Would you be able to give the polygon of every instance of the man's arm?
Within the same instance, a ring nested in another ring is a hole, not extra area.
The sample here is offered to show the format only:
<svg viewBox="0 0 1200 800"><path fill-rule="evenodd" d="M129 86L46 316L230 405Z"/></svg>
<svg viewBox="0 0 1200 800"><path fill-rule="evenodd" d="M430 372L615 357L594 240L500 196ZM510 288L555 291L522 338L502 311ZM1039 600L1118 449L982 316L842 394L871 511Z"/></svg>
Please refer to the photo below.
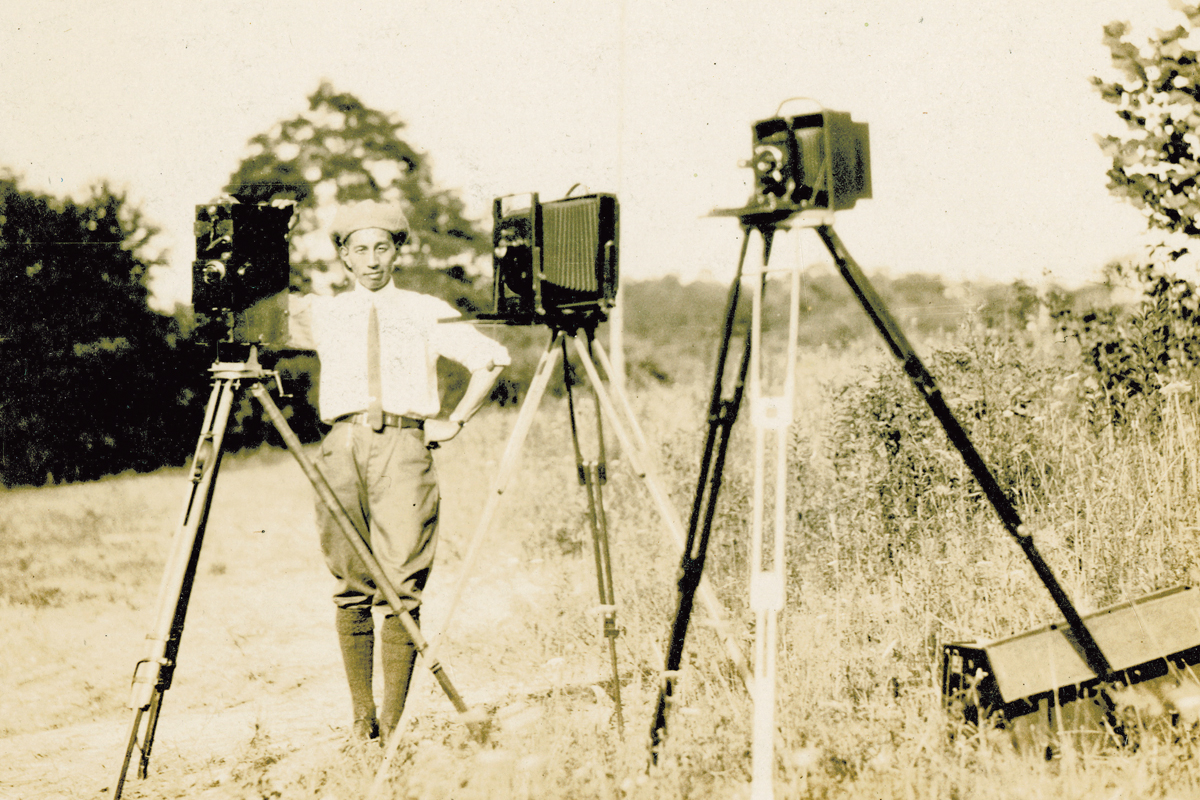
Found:
<svg viewBox="0 0 1200 800"><path fill-rule="evenodd" d="M426 444L447 441L455 437L466 422L470 420L482 406L489 396L504 367L491 364L485 367L471 372L469 382L463 396L447 419L429 419L425 421L424 431Z"/></svg>

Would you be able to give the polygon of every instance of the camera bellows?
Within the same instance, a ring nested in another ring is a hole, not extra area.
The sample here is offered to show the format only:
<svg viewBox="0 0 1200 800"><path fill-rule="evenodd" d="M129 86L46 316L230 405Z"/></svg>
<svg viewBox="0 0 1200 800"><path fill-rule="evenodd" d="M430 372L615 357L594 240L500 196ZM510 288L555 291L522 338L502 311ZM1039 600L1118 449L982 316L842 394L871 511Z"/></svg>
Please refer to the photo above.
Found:
<svg viewBox="0 0 1200 800"><path fill-rule="evenodd" d="M586 198L576 201L567 200L543 206L543 260L544 280L565 289L593 293L597 291L604 276L597 267L604 255L600 250L600 226L599 203L597 198Z"/></svg>
<svg viewBox="0 0 1200 800"><path fill-rule="evenodd" d="M574 321L603 322L617 294L618 204L615 195L595 194L541 203L536 193L501 197L494 200L494 287L495 313L481 316L513 324L564 324Z"/></svg>

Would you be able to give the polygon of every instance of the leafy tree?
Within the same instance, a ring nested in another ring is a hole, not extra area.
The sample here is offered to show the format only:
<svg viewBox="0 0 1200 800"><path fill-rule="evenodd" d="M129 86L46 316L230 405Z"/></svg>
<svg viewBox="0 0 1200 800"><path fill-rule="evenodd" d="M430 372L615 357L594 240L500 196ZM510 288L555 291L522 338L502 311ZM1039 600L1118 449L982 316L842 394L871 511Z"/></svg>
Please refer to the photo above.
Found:
<svg viewBox="0 0 1200 800"><path fill-rule="evenodd" d="M1142 48L1127 40L1129 25L1116 21L1104 27L1104 39L1120 78L1110 82L1092 78L1102 98L1114 106L1128 133L1098 137L1103 150L1112 160L1109 191L1143 211L1153 241L1140 258L1107 266L1109 284L1134 288L1140 299L1130 307L1101 306L1080 311L1059 309L1055 314L1064 333L1077 338L1092 376L1082 384L1100 420L1117 422L1146 414L1154 421L1161 401L1160 389L1190 374L1200 361L1200 296L1188 274L1200 263L1193 240L1200 232L1200 70L1197 51L1186 46L1189 35L1200 23L1200 7L1173 0L1171 5L1183 14L1187 24L1155 33Z"/></svg>
<svg viewBox="0 0 1200 800"><path fill-rule="evenodd" d="M361 100L324 82L307 99L309 108L249 140L250 152L231 177L225 192L244 202L294 200L297 219L291 235L292 289L305 290L312 286L314 273L326 273L325 283L348 286L327 233L337 205L363 199L382 199L401 203L410 222L411 237L400 253L398 282L402 287L442 297L468 314L489 309L492 291L485 281L471 277L466 268L491 249L490 237L466 217L463 202L451 192L436 188L427 158L401 138L405 125L393 115L366 106ZM289 377L300 400L293 404L293 425L304 441L319 438L319 423L314 414L319 377L315 360L308 355L282 358L276 366ZM446 362L438 366L446 404L452 404L465 388L465 373ZM254 439L257 429L271 441L275 439L262 419L254 420L248 407L236 413L234 433ZM503 382L494 394L499 401L516 389Z"/></svg>
<svg viewBox="0 0 1200 800"><path fill-rule="evenodd" d="M1150 227L1191 236L1200 235L1200 69L1196 51L1185 46L1185 40L1200 23L1200 7L1175 1L1171 4L1185 15L1188 24L1157 32L1142 49L1125 39L1130 27L1124 22L1113 22L1104 28L1104 41L1111 53L1113 64L1125 78L1121 81L1106 82L1099 78L1092 78L1102 97L1116 107L1118 115L1130 129L1127 136L1105 136L1100 139L1104 152L1113 159L1109 188L1116 196L1126 199L1145 213Z"/></svg>
<svg viewBox="0 0 1200 800"><path fill-rule="evenodd" d="M95 186L86 200L77 203L22 190L12 175L0 172L0 332L0 481L6 484L40 484L48 480L81 480L131 468L146 470L182 460L193 444L199 414L186 403L207 378L189 350L177 347L180 335L174 320L154 313L147 305L146 273L154 262L145 249L155 230L123 196L104 185Z"/></svg>
<svg viewBox="0 0 1200 800"><path fill-rule="evenodd" d="M490 249L490 239L465 217L462 201L449 191L436 189L426 157L400 138L405 125L393 116L368 107L352 94L337 91L326 81L308 98L308 109L249 140L250 154L232 175L226 191L244 202L289 198L297 203L298 220L293 233L293 287L307 288L312 270L325 271L336 256L326 233L335 206L353 200L382 199L401 202L411 223L413 236L402 252L402 265L440 268L468 264Z"/></svg>

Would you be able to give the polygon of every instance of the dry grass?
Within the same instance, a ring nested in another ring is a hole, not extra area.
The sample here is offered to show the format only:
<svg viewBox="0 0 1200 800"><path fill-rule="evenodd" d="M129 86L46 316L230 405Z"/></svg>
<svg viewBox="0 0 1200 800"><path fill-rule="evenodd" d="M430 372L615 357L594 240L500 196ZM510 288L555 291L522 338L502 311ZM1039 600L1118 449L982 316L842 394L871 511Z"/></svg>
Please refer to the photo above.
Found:
<svg viewBox="0 0 1200 800"><path fill-rule="evenodd" d="M959 726L941 707L937 671L941 643L1009 634L1042 624L1055 615L1044 591L955 461L914 416L891 417L913 459L888 461L879 426L846 427L847 413L862 421L871 403L909 390L874 346L846 352L804 354L789 503L797 510L788 542L788 604L782 615L778 720L784 745L777 774L782 796L830 798L1176 798L1200 796L1196 731L1141 719L1134 747L1042 757L1015 752L1001 732ZM647 739L673 602L678 557L639 482L616 462L605 490L617 583L625 737L616 735L582 492L576 484L564 403L546 401L461 610L447 627L442 602L454 580L515 413L492 409L438 455L444 493L444 536L425 618L429 631L446 628L443 658L465 699L489 713L491 733L485 744L472 739L428 674L420 672L412 696L414 713L384 795L399 798L628 798L747 797L751 707L702 618L693 627L662 765L647 771ZM230 458L223 471L176 682L167 697L151 778L130 783L126 797L343 798L366 794L382 756L377 749L347 746L345 698L327 605L328 580L316 549L308 487L285 453L265 452ZM151 620L158 575L184 490L185 473L174 471L0 495L0 797L103 797L127 722L124 689ZM1190 580L1197 568L1194 542L1200 417L1192 392L1170 395L1164 427L1118 437L1094 433L1072 399L1069 355L1052 347L969 338L955 345L963 370L947 369L946 394L955 408L984 391L990 412L969 415L981 451L1003 465L1044 553L1077 603L1087 609ZM668 386L632 382L631 393L668 489L685 519L699 456L707 387L693 383ZM708 571L747 650L752 633L745 592L745 546L750 473L744 420L732 452ZM1021 414L1002 414L1020 394Z"/></svg>

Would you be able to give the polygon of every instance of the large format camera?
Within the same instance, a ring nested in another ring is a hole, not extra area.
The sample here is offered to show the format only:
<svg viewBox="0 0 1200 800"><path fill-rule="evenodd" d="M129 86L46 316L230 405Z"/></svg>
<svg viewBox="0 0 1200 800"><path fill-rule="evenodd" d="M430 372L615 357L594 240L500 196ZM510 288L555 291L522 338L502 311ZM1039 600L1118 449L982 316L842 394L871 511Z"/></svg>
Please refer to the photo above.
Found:
<svg viewBox="0 0 1200 800"><path fill-rule="evenodd" d="M219 202L196 206L195 226L196 258L193 264L192 299L198 335L206 341L280 346L287 341L287 293L290 275L288 234L293 213L291 208L233 202Z"/></svg>
<svg viewBox="0 0 1200 800"><path fill-rule="evenodd" d="M834 211L853 207L858 199L871 197L868 124L852 122L848 113L823 109L818 112L763 120L753 123L753 149L750 164L755 174L755 191L746 212L789 214L806 211Z"/></svg>
<svg viewBox="0 0 1200 800"><path fill-rule="evenodd" d="M534 193L499 197L494 202L493 256L495 313L480 317L517 325L544 323L555 327L577 323L591 325L604 320L615 299L618 286L618 201L613 194L591 194L542 203Z"/></svg>

